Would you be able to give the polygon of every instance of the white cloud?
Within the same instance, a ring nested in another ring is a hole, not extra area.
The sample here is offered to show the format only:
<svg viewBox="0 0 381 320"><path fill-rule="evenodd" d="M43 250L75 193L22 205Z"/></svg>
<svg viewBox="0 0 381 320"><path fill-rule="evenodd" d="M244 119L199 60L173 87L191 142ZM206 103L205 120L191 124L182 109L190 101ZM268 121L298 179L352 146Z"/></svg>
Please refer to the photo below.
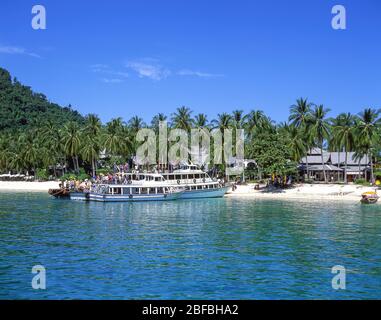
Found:
<svg viewBox="0 0 381 320"><path fill-rule="evenodd" d="M148 58L141 58L143 59L131 60L126 62L125 67L137 74L138 77L142 78L146 78L157 81L164 79L168 77L172 74L182 76L190 76L202 78L207 78L224 77L224 74L216 74L203 72L196 70L186 69L182 69L176 72L173 72L168 68L159 63L158 59ZM106 64L96 64L89 66L93 72L101 74L105 76L102 81L110 83L122 82L124 78L128 77L130 75L128 73L121 71L116 71L111 68Z"/></svg>
<svg viewBox="0 0 381 320"><path fill-rule="evenodd" d="M123 79L127 78L129 76L128 73L120 71L116 71L110 68L108 65L104 64L95 64L90 66L90 68L92 72L101 74L103 76L111 76L109 77L105 77L101 79L102 82L107 83L120 83L124 81Z"/></svg>
<svg viewBox="0 0 381 320"><path fill-rule="evenodd" d="M115 83L119 83L123 82L123 80L118 78L110 78L112 79L106 78L102 78L104 79L100 79L105 83L111 83L109 84Z"/></svg>
<svg viewBox="0 0 381 320"><path fill-rule="evenodd" d="M204 78L222 77L225 75L221 74L216 74L208 73L197 71L196 71L185 69L178 71L177 74L183 76L194 76Z"/></svg>
<svg viewBox="0 0 381 320"><path fill-rule="evenodd" d="M126 67L131 69L133 70L137 73L140 78L144 78L145 77L154 80L161 80L166 78L171 74L170 70L164 67L157 63L156 64L156 60L150 59L145 59L142 61L131 61L126 64Z"/></svg>
<svg viewBox="0 0 381 320"><path fill-rule="evenodd" d="M35 53L27 51L25 48L13 46L4 46L0 45L0 53L10 54L14 55L15 54L26 55L37 58L41 58L41 56Z"/></svg>

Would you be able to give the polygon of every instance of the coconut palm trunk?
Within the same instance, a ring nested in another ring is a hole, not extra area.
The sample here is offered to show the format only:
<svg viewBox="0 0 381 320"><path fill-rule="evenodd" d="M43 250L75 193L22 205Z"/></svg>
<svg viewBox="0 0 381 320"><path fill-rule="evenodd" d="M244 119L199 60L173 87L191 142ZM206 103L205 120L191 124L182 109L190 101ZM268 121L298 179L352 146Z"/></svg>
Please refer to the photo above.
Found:
<svg viewBox="0 0 381 320"><path fill-rule="evenodd" d="M78 156L76 155L75 157L77 169L77 173L78 175L80 170L79 169L79 165Z"/></svg>
<svg viewBox="0 0 381 320"><path fill-rule="evenodd" d="M338 168L340 169L340 155L341 151L339 148L338 155ZM342 181L341 180L340 170L338 172L338 182Z"/></svg>
<svg viewBox="0 0 381 320"><path fill-rule="evenodd" d="M76 171L77 173L77 166L75 156L72 156L72 160L75 173Z"/></svg>
<svg viewBox="0 0 381 320"><path fill-rule="evenodd" d="M92 177L95 177L95 160L96 159L92 158Z"/></svg>
<svg viewBox="0 0 381 320"><path fill-rule="evenodd" d="M361 163L361 158L359 158L358 167L358 179L362 178L361 177L361 165L360 167Z"/></svg>
<svg viewBox="0 0 381 320"><path fill-rule="evenodd" d="M323 149L322 144L321 142L321 148L320 146L321 153L321 157L323 172L324 180L326 184L327 182L327 178L325 168L323 153Z"/></svg>
<svg viewBox="0 0 381 320"><path fill-rule="evenodd" d="M308 158L308 154L307 152L306 159L306 164L307 176L307 180L309 180L309 167Z"/></svg>
<svg viewBox="0 0 381 320"><path fill-rule="evenodd" d="M345 149L345 161L344 176L344 183L345 183L349 182L347 180L347 163L348 153L346 147Z"/></svg>
<svg viewBox="0 0 381 320"><path fill-rule="evenodd" d="M369 154L370 159L371 175L370 177L372 185L374 182L374 177L373 162L372 156L373 155Z"/></svg>

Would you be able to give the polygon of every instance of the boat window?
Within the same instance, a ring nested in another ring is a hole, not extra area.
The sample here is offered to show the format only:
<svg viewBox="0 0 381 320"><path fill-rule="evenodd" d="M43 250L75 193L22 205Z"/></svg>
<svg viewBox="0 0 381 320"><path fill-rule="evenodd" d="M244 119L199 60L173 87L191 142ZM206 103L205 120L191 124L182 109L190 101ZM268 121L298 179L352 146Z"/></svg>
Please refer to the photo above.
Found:
<svg viewBox="0 0 381 320"><path fill-rule="evenodd" d="M123 194L130 194L130 188L123 188Z"/></svg>
<svg viewBox="0 0 381 320"><path fill-rule="evenodd" d="M176 175L176 180L180 180L181 179L181 175Z"/></svg>
<svg viewBox="0 0 381 320"><path fill-rule="evenodd" d="M121 188L113 188L113 194L121 194Z"/></svg>
<svg viewBox="0 0 381 320"><path fill-rule="evenodd" d="M197 190L203 189L202 188L202 186L197 186Z"/></svg>
<svg viewBox="0 0 381 320"><path fill-rule="evenodd" d="M185 180L187 179L187 175L182 175L182 179Z"/></svg>
<svg viewBox="0 0 381 320"><path fill-rule="evenodd" d="M194 177L195 175L195 179L199 179L200 178L200 174L195 174Z"/></svg>
<svg viewBox="0 0 381 320"><path fill-rule="evenodd" d="M148 192L148 188L141 188L141 194L147 194Z"/></svg>
<svg viewBox="0 0 381 320"><path fill-rule="evenodd" d="M155 194L156 192L156 188L150 188L149 191L150 194Z"/></svg>
<svg viewBox="0 0 381 320"><path fill-rule="evenodd" d="M139 188L133 188L133 193L135 194L139 194L140 192L139 193Z"/></svg>
<svg viewBox="0 0 381 320"><path fill-rule="evenodd" d="M163 189L164 188L161 187L157 188L157 193L161 193L159 194L163 193Z"/></svg>

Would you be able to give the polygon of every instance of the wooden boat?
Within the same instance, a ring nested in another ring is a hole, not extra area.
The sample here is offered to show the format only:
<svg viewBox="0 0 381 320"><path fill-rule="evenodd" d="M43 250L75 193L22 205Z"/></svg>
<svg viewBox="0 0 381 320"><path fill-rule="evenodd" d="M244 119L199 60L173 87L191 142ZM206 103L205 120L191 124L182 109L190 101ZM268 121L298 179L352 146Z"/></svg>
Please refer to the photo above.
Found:
<svg viewBox="0 0 381 320"><path fill-rule="evenodd" d="M362 194L361 203L366 204L373 204L377 202L379 198L376 191L367 191L369 192L365 192Z"/></svg>
<svg viewBox="0 0 381 320"><path fill-rule="evenodd" d="M49 189L48 192L51 195L57 198L69 198L70 196L70 191L68 189L64 188L61 188L57 189Z"/></svg>

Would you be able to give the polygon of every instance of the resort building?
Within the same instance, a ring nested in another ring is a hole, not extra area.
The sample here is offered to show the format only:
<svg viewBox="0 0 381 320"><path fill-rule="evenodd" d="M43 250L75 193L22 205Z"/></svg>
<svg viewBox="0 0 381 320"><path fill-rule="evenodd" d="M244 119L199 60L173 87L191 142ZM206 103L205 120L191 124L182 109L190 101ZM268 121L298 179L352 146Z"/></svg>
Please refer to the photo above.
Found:
<svg viewBox="0 0 381 320"><path fill-rule="evenodd" d="M305 180L324 181L324 176L323 167L326 173L327 179L329 182L344 181L346 152L329 152L323 150L323 155L319 148L314 148L306 155L308 156L302 158L299 168L300 171ZM363 178L367 179L369 176L368 171L370 171L369 159L367 155L362 157L356 157L355 152L347 152L347 168L346 173L348 182L352 182L356 179Z"/></svg>

